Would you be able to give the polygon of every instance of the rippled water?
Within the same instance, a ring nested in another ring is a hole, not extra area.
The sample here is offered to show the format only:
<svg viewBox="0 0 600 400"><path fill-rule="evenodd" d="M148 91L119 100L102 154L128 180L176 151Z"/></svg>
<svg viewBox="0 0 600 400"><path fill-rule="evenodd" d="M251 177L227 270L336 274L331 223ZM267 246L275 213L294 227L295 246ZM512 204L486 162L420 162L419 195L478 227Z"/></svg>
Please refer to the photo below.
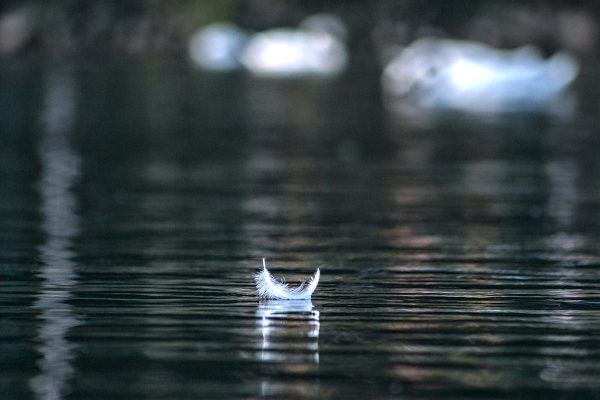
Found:
<svg viewBox="0 0 600 400"><path fill-rule="evenodd" d="M4 68L0 74L0 116L3 144L0 148L0 391L2 399L252 399L256 398L431 399L600 398L600 166L595 116L578 115L570 122L552 121L540 116L484 121L455 116L428 127L416 127L384 111L379 101L376 76L349 75L339 81L275 83L236 76L207 76L183 68L120 66L108 68L61 66ZM254 293L252 276L266 256L274 273L294 283L321 267L321 283L311 302L259 302Z"/></svg>

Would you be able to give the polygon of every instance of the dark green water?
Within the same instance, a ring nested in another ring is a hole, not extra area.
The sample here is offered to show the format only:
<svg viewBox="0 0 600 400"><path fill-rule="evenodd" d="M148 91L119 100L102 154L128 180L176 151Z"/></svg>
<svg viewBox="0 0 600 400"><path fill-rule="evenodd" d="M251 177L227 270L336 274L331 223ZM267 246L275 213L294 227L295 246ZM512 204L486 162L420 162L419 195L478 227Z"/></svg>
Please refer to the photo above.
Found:
<svg viewBox="0 0 600 400"><path fill-rule="evenodd" d="M6 65L0 72L0 394L2 399L437 399L600 399L600 141L596 116L584 113L565 123L538 116L488 122L458 117L420 129L386 113L380 103L376 76L350 75L336 81L275 83L238 76L208 76L181 67L83 66L30 67ZM321 268L322 280L311 302L258 304L251 277L266 256L274 274L295 282Z"/></svg>

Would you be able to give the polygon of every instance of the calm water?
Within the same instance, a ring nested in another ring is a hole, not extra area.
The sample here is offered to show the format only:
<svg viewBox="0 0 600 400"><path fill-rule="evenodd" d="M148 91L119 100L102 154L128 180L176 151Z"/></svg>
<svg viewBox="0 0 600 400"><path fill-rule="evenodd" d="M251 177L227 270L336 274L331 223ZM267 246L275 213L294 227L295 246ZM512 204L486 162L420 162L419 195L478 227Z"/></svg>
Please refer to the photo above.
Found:
<svg viewBox="0 0 600 400"><path fill-rule="evenodd" d="M562 123L538 116L486 122L457 116L420 128L384 111L380 103L376 75L350 74L338 81L273 83L236 76L208 76L180 67L61 65L44 67L5 66L0 73L0 167L0 394L2 399L493 399L600 399L600 138L593 109ZM274 274L295 282L321 268L322 280L312 302L258 303L251 278L265 256Z"/></svg>

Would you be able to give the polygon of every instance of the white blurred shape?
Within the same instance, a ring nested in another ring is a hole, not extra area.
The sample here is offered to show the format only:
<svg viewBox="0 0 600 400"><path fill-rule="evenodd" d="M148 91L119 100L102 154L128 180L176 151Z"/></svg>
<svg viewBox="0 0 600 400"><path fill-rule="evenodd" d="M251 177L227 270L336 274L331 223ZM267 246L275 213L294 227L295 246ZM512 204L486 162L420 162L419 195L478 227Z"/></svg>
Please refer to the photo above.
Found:
<svg viewBox="0 0 600 400"><path fill-rule="evenodd" d="M256 76L279 78L305 76L328 76L338 74L345 69L348 57L344 40L346 33L343 23L336 16L319 14L308 18L301 23L297 29L283 28L269 30L253 35L243 52L240 61L247 70Z"/></svg>
<svg viewBox="0 0 600 400"><path fill-rule="evenodd" d="M542 58L537 49L528 46L513 50L500 50L475 42L424 38L415 42L405 49L385 67L382 77L382 85L389 104L398 101L407 102L418 107L430 109L452 109L485 113L544 110L549 107L564 91L578 74L578 63L573 57L560 52L548 59Z"/></svg>
<svg viewBox="0 0 600 400"><path fill-rule="evenodd" d="M41 229L46 238L39 248L41 288L32 307L39 312L40 327L37 333L38 345L36 349L41 354L38 362L39 372L29 382L36 399L43 400L59 400L65 398L69 391L70 382L75 374L73 363L76 346L66 337L73 328L83 323L81 316L77 314L70 302L72 294L78 283L77 264L75 260L74 242L80 230L79 203L73 189L78 183L81 171L81 161L77 151L70 145L69 136L74 128L77 114L78 92L74 73L68 70L52 69L45 77L44 103L41 112L40 142L38 146L41 174L39 185L41 204L40 208L42 220Z"/></svg>
<svg viewBox="0 0 600 400"><path fill-rule="evenodd" d="M216 23L207 26L200 30L192 36L189 45L189 53L192 60L200 67L208 70L225 72L234 70L239 68L239 56L248 38L247 34L235 25L230 23Z"/></svg>

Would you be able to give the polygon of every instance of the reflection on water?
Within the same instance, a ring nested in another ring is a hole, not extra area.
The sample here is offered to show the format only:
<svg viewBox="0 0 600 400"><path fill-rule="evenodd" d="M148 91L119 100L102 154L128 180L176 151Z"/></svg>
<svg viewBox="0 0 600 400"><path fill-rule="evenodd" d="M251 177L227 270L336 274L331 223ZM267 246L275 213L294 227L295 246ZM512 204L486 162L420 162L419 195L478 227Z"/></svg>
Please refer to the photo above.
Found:
<svg viewBox="0 0 600 400"><path fill-rule="evenodd" d="M259 360L264 363L277 363L282 371L291 374L307 374L316 369L319 363L319 334L320 324L319 320L320 312L314 308L311 300L272 300L268 301L261 301L256 312L257 324L262 335L262 343ZM261 382L261 392L263 396L289 396L293 394L298 395L319 397L319 383L317 379L309 383L302 381L295 385L283 385L266 378Z"/></svg>
<svg viewBox="0 0 600 400"><path fill-rule="evenodd" d="M80 324L81 320L69 303L72 290L77 283L76 264L74 260L73 240L79 232L78 203L72 191L79 178L80 161L78 156L69 144L68 135L72 130L76 114L77 88L73 75L67 71L50 71L46 77L46 81L41 136L38 149L42 169L39 187L41 199L42 231L45 235L45 241L39 248L42 265L39 274L42 280L42 286L34 306L40 313L41 324L38 335L39 344L38 348L41 358L38 363L40 369L39 374L31 379L31 387L38 399L58 400L64 398L69 386L69 381L74 375L72 364L74 347L66 337L70 329Z"/></svg>

